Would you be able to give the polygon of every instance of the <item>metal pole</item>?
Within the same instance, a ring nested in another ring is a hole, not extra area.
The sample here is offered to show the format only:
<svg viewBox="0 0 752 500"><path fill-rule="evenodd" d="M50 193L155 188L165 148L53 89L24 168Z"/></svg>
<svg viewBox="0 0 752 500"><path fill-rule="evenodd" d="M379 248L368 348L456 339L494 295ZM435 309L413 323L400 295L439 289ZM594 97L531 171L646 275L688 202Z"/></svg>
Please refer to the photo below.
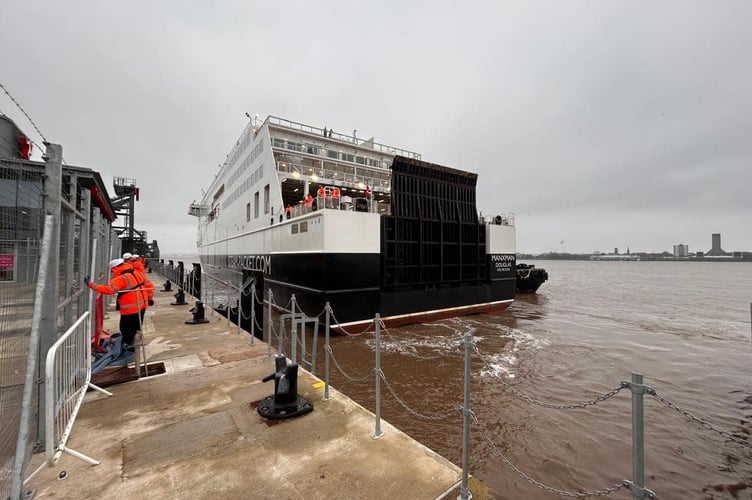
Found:
<svg viewBox="0 0 752 500"><path fill-rule="evenodd" d="M471 410L470 405L471 360L471 349L473 345L472 337L470 333L466 333L465 338L465 358L464 389L463 412L463 440L462 463L462 480L458 500L468 500L472 499L472 494L469 490L468 486L469 470L469 430Z"/></svg>
<svg viewBox="0 0 752 500"><path fill-rule="evenodd" d="M35 307L41 316L39 325L40 333L38 354L40 358L37 366L40 370L38 391L37 430L38 443L42 443L42 448L46 440L46 428L44 418L46 410L45 386L46 382L43 373L47 352L57 339L57 308L59 283L60 241L62 178L62 147L56 144L46 143L45 158L44 207L45 212L53 217L53 224L47 257L47 262L40 262L40 269L44 266L47 270L45 287L40 301L35 301Z"/></svg>
<svg viewBox="0 0 752 500"><path fill-rule="evenodd" d="M255 315L255 300L256 296L255 289L255 279L251 284L251 341L251 345L254 345L255 339L255 330L256 326Z"/></svg>
<svg viewBox="0 0 752 500"><path fill-rule="evenodd" d="M267 323L267 333L266 338L268 346L267 347L267 358L271 358L271 344L272 340L271 336L272 332L272 306L273 296L271 287L268 292L268 303L267 312L268 316Z"/></svg>
<svg viewBox="0 0 752 500"><path fill-rule="evenodd" d="M292 294L291 305L291 357L292 363L297 363L297 339L296 316L296 299L294 294Z"/></svg>
<svg viewBox="0 0 752 500"><path fill-rule="evenodd" d="M632 491L634 500L641 500L645 498L644 457L644 432L643 421L644 417L643 398L644 391L643 378L642 374L632 373L630 387L632 394L632 450L633 472L633 486Z"/></svg>
<svg viewBox="0 0 752 500"><path fill-rule="evenodd" d="M318 316L315 321L314 328L312 343L311 364L311 372L315 377L316 373L316 363L317 351L319 319L318 320Z"/></svg>
<svg viewBox="0 0 752 500"><path fill-rule="evenodd" d="M226 304L226 308L227 320L226 325L229 329L230 323L230 313L231 309L230 304L230 283L229 278L227 282Z"/></svg>
<svg viewBox="0 0 752 500"><path fill-rule="evenodd" d="M325 305L325 310L326 312L325 319L325 385L324 396L323 400L327 402L330 398L329 389L329 380L330 336L330 303L327 301Z"/></svg>
<svg viewBox="0 0 752 500"><path fill-rule="evenodd" d="M375 326L375 366L374 370L375 374L375 396L376 400L375 415L375 429L372 438L377 439L383 436L384 434L381 430L380 422L381 418L380 377L381 372L380 363L380 314L376 313L374 320Z"/></svg>
<svg viewBox="0 0 752 500"><path fill-rule="evenodd" d="M240 335L241 331L242 313L242 303L243 283L243 279L241 274L238 295L238 306L237 329L237 335Z"/></svg>

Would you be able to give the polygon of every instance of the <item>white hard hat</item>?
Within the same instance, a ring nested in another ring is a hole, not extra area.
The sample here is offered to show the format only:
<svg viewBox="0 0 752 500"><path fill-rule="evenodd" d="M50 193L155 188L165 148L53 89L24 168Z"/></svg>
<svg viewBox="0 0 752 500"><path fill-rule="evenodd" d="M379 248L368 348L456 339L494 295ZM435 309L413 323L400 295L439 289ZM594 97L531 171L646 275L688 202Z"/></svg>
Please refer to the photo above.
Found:
<svg viewBox="0 0 752 500"><path fill-rule="evenodd" d="M131 258L132 260L136 260L140 258L141 257L137 254L132 254Z"/></svg>
<svg viewBox="0 0 752 500"><path fill-rule="evenodd" d="M125 260L130 260L132 258L132 254L127 252L123 254L122 259Z"/></svg>
<svg viewBox="0 0 752 500"><path fill-rule="evenodd" d="M115 259L109 262L109 268L110 270L124 263L124 260L122 259Z"/></svg>

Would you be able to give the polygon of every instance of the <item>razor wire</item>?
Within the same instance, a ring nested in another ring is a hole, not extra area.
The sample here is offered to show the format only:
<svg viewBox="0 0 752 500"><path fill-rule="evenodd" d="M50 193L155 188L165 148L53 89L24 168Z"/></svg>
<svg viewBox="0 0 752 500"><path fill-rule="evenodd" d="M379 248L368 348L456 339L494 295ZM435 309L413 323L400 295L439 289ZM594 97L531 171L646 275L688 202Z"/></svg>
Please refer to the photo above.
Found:
<svg viewBox="0 0 752 500"><path fill-rule="evenodd" d="M388 390L394 399L407 411L414 416L420 419L434 421L444 420L457 413L462 411L462 405L459 405L451 410L450 410L445 413L437 415L425 415L418 412L409 407L395 392L382 370L379 370L380 377L384 382Z"/></svg>
<svg viewBox="0 0 752 500"><path fill-rule="evenodd" d="M630 387L628 382L621 382L620 385L601 395L595 398L578 403L566 404L558 404L541 401L526 395L519 391L496 375L493 377L500 381L503 386L511 391L516 396L531 404L551 409L557 409L562 410L584 408L588 406L594 406L611 398L621 391Z"/></svg>
<svg viewBox="0 0 752 500"><path fill-rule="evenodd" d="M360 383L365 382L371 379L372 375L368 375L362 378L359 378L351 376L344 371L337 360L330 345L325 347L325 349L329 354L335 366L345 378L353 382Z"/></svg>
<svg viewBox="0 0 752 500"><path fill-rule="evenodd" d="M705 420L696 416L687 410L683 409L657 393L652 387L646 387L645 392L669 408L697 423L707 430L711 430L716 432L722 436L736 443L746 447L752 448L752 442L745 439L741 438L730 432L719 428L711 424Z"/></svg>
<svg viewBox="0 0 752 500"><path fill-rule="evenodd" d="M528 475L511 462L498 448L482 426L474 413L471 409L469 412L473 420L480 431L484 439L489 445L494 452L504 463L508 468L531 484L543 490L563 497L584 498L598 496L606 496L628 486L627 482L617 483L608 487L592 491L576 492L557 489L546 485ZM646 498L657 500L657 496L651 492L645 491Z"/></svg>

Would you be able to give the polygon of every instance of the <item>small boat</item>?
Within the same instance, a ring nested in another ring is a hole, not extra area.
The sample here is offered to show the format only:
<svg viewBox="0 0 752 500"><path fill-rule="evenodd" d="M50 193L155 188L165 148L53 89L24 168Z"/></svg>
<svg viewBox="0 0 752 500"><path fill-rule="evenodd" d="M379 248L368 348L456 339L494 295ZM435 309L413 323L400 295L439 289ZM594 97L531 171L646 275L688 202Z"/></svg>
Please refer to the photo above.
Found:
<svg viewBox="0 0 752 500"><path fill-rule="evenodd" d="M516 266L516 293L535 293L544 282L548 280L548 274L545 269L535 267L535 266L522 263L518 263Z"/></svg>

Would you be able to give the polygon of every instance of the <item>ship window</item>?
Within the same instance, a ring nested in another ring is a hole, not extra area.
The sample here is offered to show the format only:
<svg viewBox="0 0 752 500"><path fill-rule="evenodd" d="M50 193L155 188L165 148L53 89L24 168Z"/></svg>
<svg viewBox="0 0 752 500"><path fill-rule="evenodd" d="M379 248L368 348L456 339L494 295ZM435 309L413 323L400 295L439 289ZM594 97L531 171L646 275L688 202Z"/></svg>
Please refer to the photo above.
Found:
<svg viewBox="0 0 752 500"><path fill-rule="evenodd" d="M259 193L257 190L254 195L254 218L258 218L259 216Z"/></svg>
<svg viewBox="0 0 752 500"><path fill-rule="evenodd" d="M264 186L264 213L267 214L270 212L270 201L269 197L270 193L270 185L268 184Z"/></svg>
<svg viewBox="0 0 752 500"><path fill-rule="evenodd" d="M354 160L354 156L353 154L343 153L341 155L341 159L344 161L353 162Z"/></svg>
<svg viewBox="0 0 752 500"><path fill-rule="evenodd" d="M319 153L319 147L317 146L311 145L307 145L307 149L306 150L308 154L318 155Z"/></svg>
<svg viewBox="0 0 752 500"><path fill-rule="evenodd" d="M338 159L339 156L338 151L329 149L327 152L327 155L329 158Z"/></svg>
<svg viewBox="0 0 752 500"><path fill-rule="evenodd" d="M307 221L304 221L300 222L300 232L302 233L307 232Z"/></svg>
<svg viewBox="0 0 752 500"><path fill-rule="evenodd" d="M273 146L276 147L280 148L284 148L284 141L283 139L275 138L273 140Z"/></svg>
<svg viewBox="0 0 752 500"><path fill-rule="evenodd" d="M356 163L363 165L366 165L367 163L367 158L360 156L359 156L355 158Z"/></svg>
<svg viewBox="0 0 752 500"><path fill-rule="evenodd" d="M249 222L250 222L251 216L251 205L249 201L246 206L246 221Z"/></svg>
<svg viewBox="0 0 752 500"><path fill-rule="evenodd" d="M297 234L298 232L298 224L292 224L291 227L291 234Z"/></svg>

